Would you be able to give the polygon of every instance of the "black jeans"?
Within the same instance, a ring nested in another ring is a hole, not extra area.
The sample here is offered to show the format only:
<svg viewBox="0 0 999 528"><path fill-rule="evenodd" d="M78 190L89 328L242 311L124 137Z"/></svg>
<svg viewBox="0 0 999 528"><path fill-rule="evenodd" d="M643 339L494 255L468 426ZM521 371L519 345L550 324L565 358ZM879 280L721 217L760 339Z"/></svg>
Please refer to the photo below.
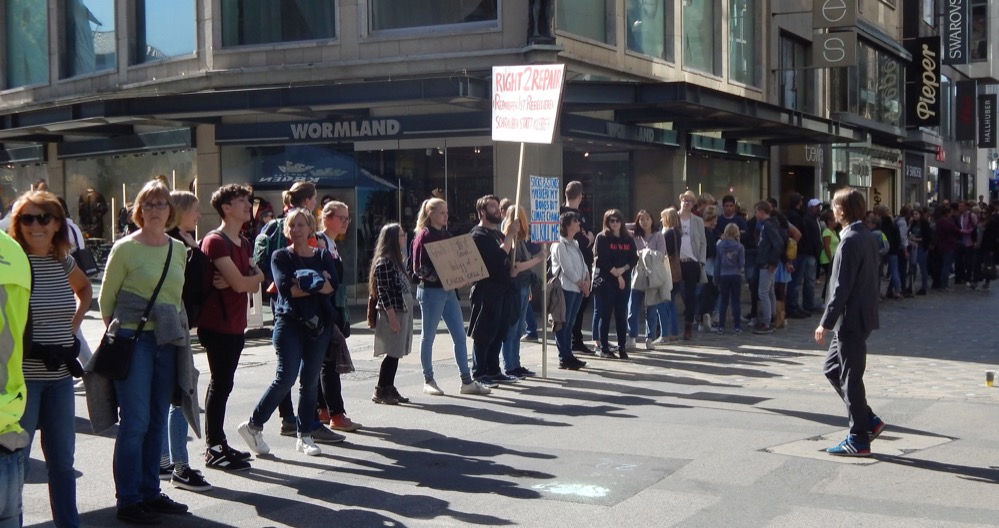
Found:
<svg viewBox="0 0 999 528"><path fill-rule="evenodd" d="M244 334L226 334L199 328L197 334L200 342L205 350L209 365L211 376L207 391L205 405L205 438L208 446L218 445L226 441L226 437L223 426L228 399L234 385L234 377L245 342Z"/></svg>
<svg viewBox="0 0 999 528"><path fill-rule="evenodd" d="M577 313L572 329L572 346L576 346L585 345L585 341L582 332L582 327L586 311L592 298L592 295L581 298L582 302ZM591 329L591 334L593 334L596 329Z"/></svg>
<svg viewBox="0 0 999 528"><path fill-rule="evenodd" d="M696 290L700 280L701 272L701 265L695 261L681 261L682 280L681 293L684 304L684 316L685 324L690 325L694 322L696 314L697 304Z"/></svg>
<svg viewBox="0 0 999 528"><path fill-rule="evenodd" d="M499 359L503 340L503 336L498 335L490 341L480 340L473 340L473 369L472 376L477 379L484 376L489 376L501 374Z"/></svg>
<svg viewBox="0 0 999 528"><path fill-rule="evenodd" d="M850 422L850 434L856 436L863 443L868 443L868 433L874 413L868 405L863 377L865 372L867 349L866 340L870 333L842 332L833 332L825 362L825 375L846 405Z"/></svg>
<svg viewBox="0 0 999 528"><path fill-rule="evenodd" d="M330 360L323 363L321 374L321 389L319 395L319 405L327 408L331 416L345 414L344 401L342 395L342 387L340 375L336 370L336 360Z"/></svg>

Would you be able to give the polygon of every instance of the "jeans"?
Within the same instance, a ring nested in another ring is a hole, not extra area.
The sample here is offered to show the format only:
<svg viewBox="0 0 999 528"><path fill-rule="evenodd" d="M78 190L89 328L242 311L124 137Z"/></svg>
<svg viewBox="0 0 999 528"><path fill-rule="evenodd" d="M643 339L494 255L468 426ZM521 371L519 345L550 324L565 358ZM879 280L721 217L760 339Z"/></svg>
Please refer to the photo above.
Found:
<svg viewBox="0 0 999 528"><path fill-rule="evenodd" d="M768 268L758 268L758 286L757 293L758 303L757 320L760 325L769 326L774 315L774 311L776 307L776 299L774 285L774 273Z"/></svg>
<svg viewBox="0 0 999 528"><path fill-rule="evenodd" d="M22 511L22 494L24 479L25 461L26 457L23 449L12 453L0 452L0 528L19 528L21 524L20 518Z"/></svg>
<svg viewBox="0 0 999 528"><path fill-rule="evenodd" d="M34 439L35 431L41 431L41 446L45 458L51 511L56 527L77 527L80 523L76 497L76 477L74 467L75 439L75 420L74 379L68 376L61 379L48 381L34 380L26 381L28 396L25 403L25 410L20 422L21 427ZM24 458L30 458L31 442L22 451ZM24 477L26 481L28 467L26 463Z"/></svg>
<svg viewBox="0 0 999 528"><path fill-rule="evenodd" d="M320 406L325 407L331 416L346 414L344 401L342 395L342 385L340 373L336 372L336 360L324 361L321 368L320 391L318 402Z"/></svg>
<svg viewBox="0 0 999 528"><path fill-rule="evenodd" d="M939 287L945 288L949 287L949 277L952 271L954 262L955 254L955 250L944 251L940 250L942 263L939 276L940 278L938 283Z"/></svg>
<svg viewBox="0 0 999 528"><path fill-rule="evenodd" d="M802 299L801 306L803 310L810 313L814 311L816 307L815 298L815 286L817 271L817 258L809 255L800 256L800 265L802 268Z"/></svg>
<svg viewBox="0 0 999 528"><path fill-rule="evenodd" d="M118 508L132 505L141 501L156 499L160 493L159 471L163 437L167 422L167 415L176 383L176 345L158 345L153 331L143 332L135 344L132 363L127 378L113 382L119 405L119 426L114 449L113 469ZM135 335L131 331L119 330L119 335Z"/></svg>
<svg viewBox="0 0 999 528"><path fill-rule="evenodd" d="M794 270L791 274L791 280L787 283L785 300L786 304L786 311L789 313L801 311L803 303L799 301L799 293L802 289L804 281L804 268L803 261L806 256L799 254L793 261Z"/></svg>
<svg viewBox="0 0 999 528"><path fill-rule="evenodd" d="M726 314L730 305L732 312L734 329L740 329L741 325L741 297L742 279L741 275L736 274L734 275L722 275L718 277L720 290L719 299L721 304L719 312L718 328L724 330L725 326Z"/></svg>
<svg viewBox="0 0 999 528"><path fill-rule="evenodd" d="M921 285L921 290L926 290L929 276L928 263L928 258L929 250L920 247L915 250L915 263L917 264L920 271Z"/></svg>
<svg viewBox="0 0 999 528"><path fill-rule="evenodd" d="M515 305L517 309L516 317L514 321L507 330L502 345L502 355L506 371L509 372L521 367L520 358L520 338L526 333L526 328L525 317L531 290L530 284L527 285L517 286L512 289Z"/></svg>
<svg viewBox="0 0 999 528"><path fill-rule="evenodd" d="M538 327L536 317L532 306L530 302L528 302L525 316L526 334L527 337L538 338Z"/></svg>
<svg viewBox="0 0 999 528"><path fill-rule="evenodd" d="M889 254L887 257L887 261L890 278L889 288L893 293L893 295L901 295L901 285L899 271L899 256L896 254Z"/></svg>
<svg viewBox="0 0 999 528"><path fill-rule="evenodd" d="M455 291L441 288L425 288L421 285L417 290L417 299L420 304L422 317L422 325L420 346L421 360L425 381L434 380L433 363L433 346L439 322L443 319L454 344L454 357L463 383L471 383L471 377L468 365L468 353L462 312Z"/></svg>
<svg viewBox="0 0 999 528"><path fill-rule="evenodd" d="M301 324L287 317L277 316L273 330L273 342L278 355L275 378L265 391L255 408L249 421L254 428L261 430L283 398L289 394L298 378L300 387L297 414L297 430L300 436L311 434L316 407L320 371L330 341L331 329L327 326L322 333L314 336Z"/></svg>
<svg viewBox="0 0 999 528"><path fill-rule="evenodd" d="M581 292L564 291L565 305L565 321L556 333L555 337L560 360L564 360L573 357L572 350L572 341L573 321L579 310L582 302L583 297Z"/></svg>
<svg viewBox="0 0 999 528"><path fill-rule="evenodd" d="M661 318L661 309L662 303L646 306L645 301L645 292L638 290L632 290L629 302L628 317L629 337L637 339L639 332L639 314L644 312L646 325L646 339L651 339L653 340L659 336L660 330L664 328Z"/></svg>
<svg viewBox="0 0 999 528"><path fill-rule="evenodd" d="M610 350L609 339L611 317L612 311L615 318L619 349L626 346L627 330L627 317L628 301L630 297L630 288L620 289L616 280L605 280L604 284L595 292L594 311L599 314L599 341L601 349L605 351Z"/></svg>
<svg viewBox="0 0 999 528"><path fill-rule="evenodd" d="M658 309L660 316L660 321L661 331L663 336L679 336L679 318L674 300L670 299L658 305Z"/></svg>
<svg viewBox="0 0 999 528"><path fill-rule="evenodd" d="M234 385L234 377L245 342L244 334L228 334L215 332L198 328L199 340L205 349L211 375L205 401L205 443L210 447L226 442L226 436L223 427L228 399Z"/></svg>
<svg viewBox="0 0 999 528"><path fill-rule="evenodd" d="M163 442L161 451L162 455L167 455L172 464L188 464L189 460L187 445L187 438L188 424L183 414L182 407L175 405L171 405L169 410L167 427L164 432Z"/></svg>
<svg viewBox="0 0 999 528"><path fill-rule="evenodd" d="M746 262L744 272L748 287L751 293L750 297L751 307L750 315L756 317L758 305L758 297L757 293L758 287L758 273L759 269L756 263L756 248L751 249L747 249L745 258Z"/></svg>
<svg viewBox="0 0 999 528"><path fill-rule="evenodd" d="M700 279L701 268L700 264L694 261L681 261L681 266L683 279L680 285L681 292L684 303L684 318L685 324L690 325L694 322L697 308L697 289Z"/></svg>

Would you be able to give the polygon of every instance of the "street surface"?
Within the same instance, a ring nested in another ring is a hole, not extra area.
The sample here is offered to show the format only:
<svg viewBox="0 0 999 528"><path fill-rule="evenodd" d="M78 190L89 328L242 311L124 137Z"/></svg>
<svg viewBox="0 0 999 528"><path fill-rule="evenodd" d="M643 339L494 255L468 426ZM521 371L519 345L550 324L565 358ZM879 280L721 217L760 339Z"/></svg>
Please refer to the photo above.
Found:
<svg viewBox="0 0 999 528"><path fill-rule="evenodd" d="M789 328L768 336L696 334L694 341L632 352L630 362L580 356L590 364L580 372L558 371L553 341L548 352L548 376L501 387L488 396L460 396L449 336L441 325L434 351L436 378L447 396L423 395L418 342L400 365L396 386L413 403L399 406L375 405L370 400L380 362L371 355L372 334L360 322L349 339L357 372L343 377L347 414L366 427L314 458L295 452L295 439L278 435L279 417L274 416L263 432L273 454L255 459L250 470L233 474L203 467L203 441L193 438L189 444L193 468L201 469L215 489L202 495L163 485L168 496L191 507L190 515L165 517L163 526L204 527L420 526L717 527L725 526L798 527L876 526L884 528L997 526L999 515L994 486L999 482L996 413L999 389L985 387L985 370L999 367L995 315L999 310L999 293L960 289L881 304L881 330L872 335L866 380L870 405L889 424L869 459L835 459L822 452L846 435L845 409L822 375L823 350L810 337L819 318L789 321ZM114 430L98 436L90 428L83 395L77 395L78 506L86 526L117 526L111 466ZM274 374L275 353L268 339L253 339L244 352L229 406L226 429L233 447L246 449L235 427L246 418ZM24 526L51 526L42 451L36 435L24 497ZM541 344L523 344L523 364L541 374ZM95 347L103 329L95 311L84 325L89 342ZM198 352L202 399L209 379L205 355Z"/></svg>

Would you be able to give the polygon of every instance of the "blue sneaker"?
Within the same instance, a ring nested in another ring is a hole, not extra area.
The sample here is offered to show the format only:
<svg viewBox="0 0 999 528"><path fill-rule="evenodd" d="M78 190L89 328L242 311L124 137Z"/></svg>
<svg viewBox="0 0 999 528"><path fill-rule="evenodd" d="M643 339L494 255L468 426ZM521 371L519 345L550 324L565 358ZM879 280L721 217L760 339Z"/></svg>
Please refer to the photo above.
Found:
<svg viewBox="0 0 999 528"><path fill-rule="evenodd" d="M474 380L482 386L488 388L494 388L498 387L498 383L492 380L491 376L482 376Z"/></svg>
<svg viewBox="0 0 999 528"><path fill-rule="evenodd" d="M517 377L506 375L501 373L489 376L491 380L495 383L502 383L504 384L515 383L519 381Z"/></svg>
<svg viewBox="0 0 999 528"><path fill-rule="evenodd" d="M872 415L870 421L869 438L871 442L872 442L880 436L886 426L885 422L879 417L875 415Z"/></svg>
<svg viewBox="0 0 999 528"><path fill-rule="evenodd" d="M846 439L836 446L826 449L827 453L834 456L857 457L867 457L871 456L870 443L862 443L857 440L855 435L849 435Z"/></svg>

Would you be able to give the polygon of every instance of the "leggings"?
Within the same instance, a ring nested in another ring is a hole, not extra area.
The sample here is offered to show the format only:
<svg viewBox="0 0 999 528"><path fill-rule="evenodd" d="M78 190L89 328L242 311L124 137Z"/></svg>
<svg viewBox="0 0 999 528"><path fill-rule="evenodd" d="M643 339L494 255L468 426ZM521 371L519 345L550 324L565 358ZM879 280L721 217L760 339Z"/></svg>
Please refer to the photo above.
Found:
<svg viewBox="0 0 999 528"><path fill-rule="evenodd" d="M388 356L386 356L383 360L379 371L378 386L384 388L393 387L395 378L398 368L399 362L399 358Z"/></svg>

